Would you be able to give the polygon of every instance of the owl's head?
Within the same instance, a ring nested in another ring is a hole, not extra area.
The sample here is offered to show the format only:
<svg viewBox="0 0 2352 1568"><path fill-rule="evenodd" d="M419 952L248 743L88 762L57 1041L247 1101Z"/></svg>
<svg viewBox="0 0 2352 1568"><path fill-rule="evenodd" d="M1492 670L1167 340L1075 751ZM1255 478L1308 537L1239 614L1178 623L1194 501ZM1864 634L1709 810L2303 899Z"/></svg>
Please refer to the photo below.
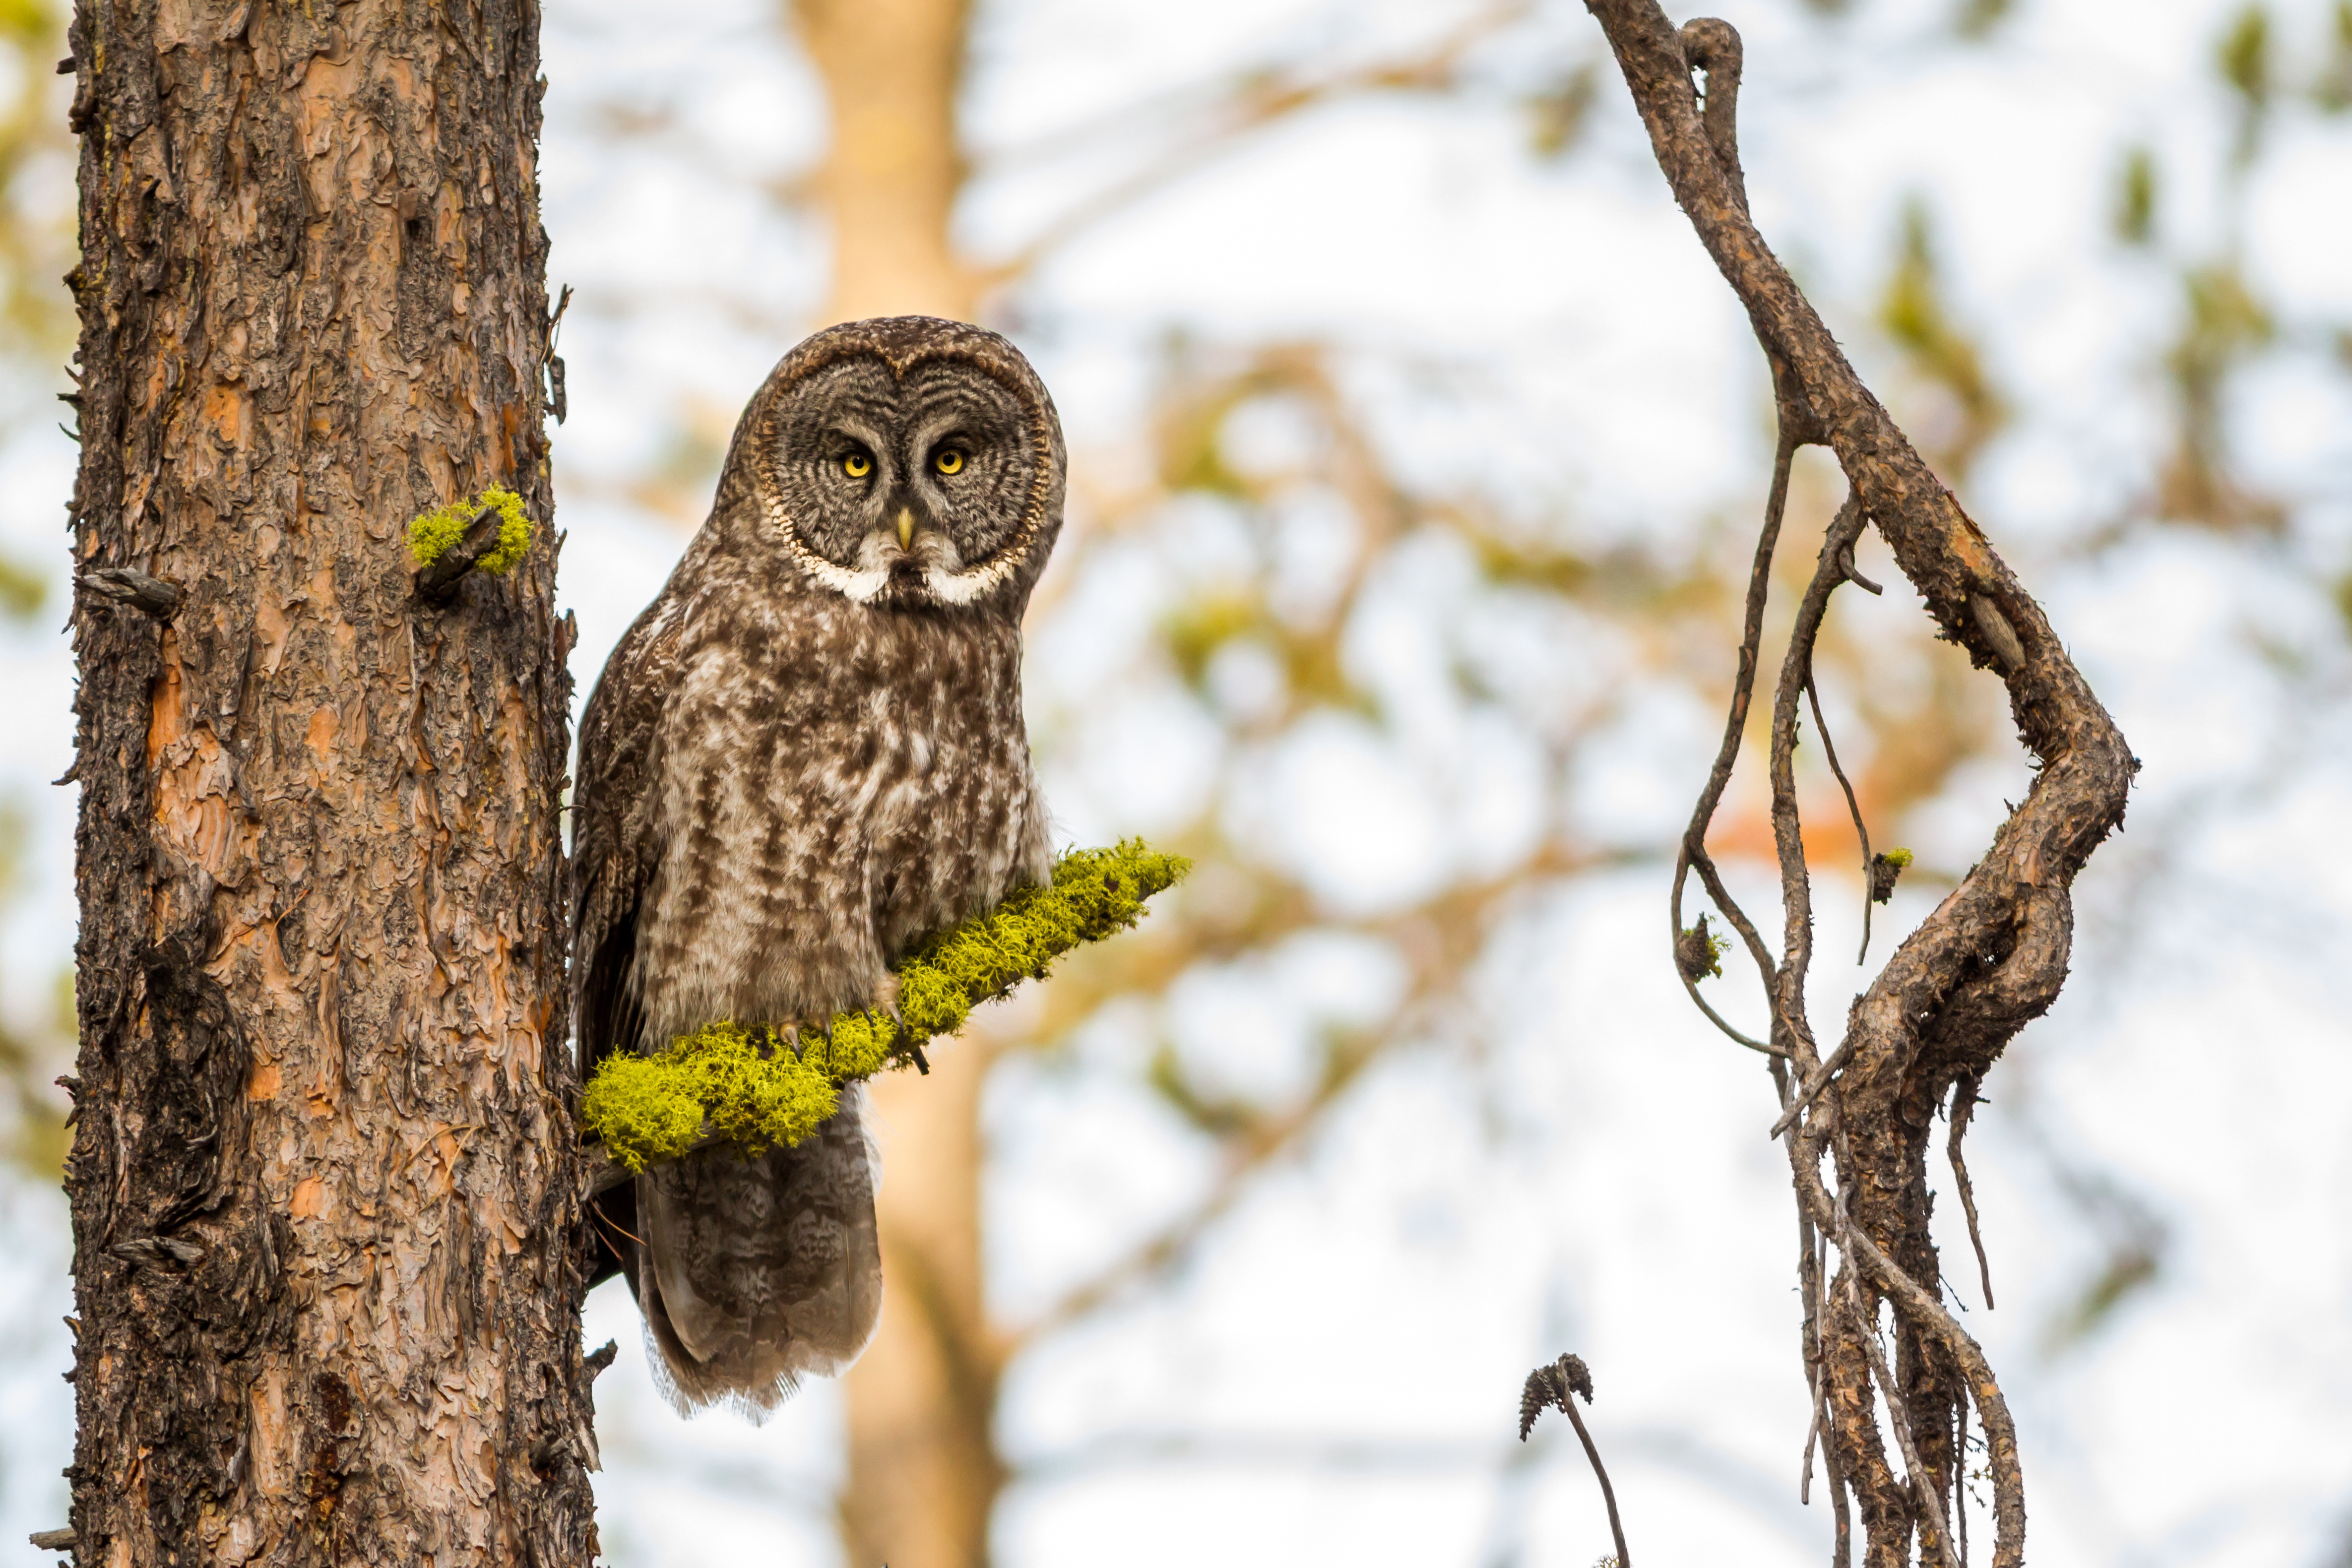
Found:
<svg viewBox="0 0 2352 1568"><path fill-rule="evenodd" d="M750 488L764 545L779 548L811 584L882 610L971 608L1019 615L1060 530L1066 483L1066 453L1058 416L1042 382L1019 350L996 333L943 319L899 316L832 327L805 340L782 360L751 403L737 433L726 483Z"/></svg>

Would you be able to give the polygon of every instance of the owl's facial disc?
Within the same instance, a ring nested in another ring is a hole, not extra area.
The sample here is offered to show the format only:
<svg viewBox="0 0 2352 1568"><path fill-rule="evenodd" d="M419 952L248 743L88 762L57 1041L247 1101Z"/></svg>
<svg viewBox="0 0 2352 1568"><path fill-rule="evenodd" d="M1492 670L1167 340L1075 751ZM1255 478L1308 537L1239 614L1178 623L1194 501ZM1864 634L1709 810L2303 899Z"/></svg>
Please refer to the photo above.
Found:
<svg viewBox="0 0 2352 1568"><path fill-rule="evenodd" d="M919 361L900 378L877 360L860 356L825 367L793 386L776 410L769 467L772 516L804 571L854 601L891 608L942 607L975 603L1016 573L1030 553L1037 447L1014 390L965 363Z"/></svg>

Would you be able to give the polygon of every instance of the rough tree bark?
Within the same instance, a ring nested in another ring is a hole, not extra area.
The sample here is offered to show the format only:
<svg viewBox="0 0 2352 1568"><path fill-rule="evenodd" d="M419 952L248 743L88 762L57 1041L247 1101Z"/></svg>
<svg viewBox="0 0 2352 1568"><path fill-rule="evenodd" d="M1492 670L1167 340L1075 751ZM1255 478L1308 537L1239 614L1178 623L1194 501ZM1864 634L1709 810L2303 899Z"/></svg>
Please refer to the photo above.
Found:
<svg viewBox="0 0 2352 1568"><path fill-rule="evenodd" d="M541 423L548 333L536 174L539 13L530 0L291 6L229 0L84 0L70 33L80 152L81 466L76 491L80 1049L71 1193L79 1333L72 1523L83 1563L589 1563L595 1542L585 1470L594 1455L574 1309L577 1159L565 1105L563 863L558 824L569 706ZM522 494L541 535L511 576L469 575L444 605L417 597L403 534L412 516L499 481Z"/></svg>

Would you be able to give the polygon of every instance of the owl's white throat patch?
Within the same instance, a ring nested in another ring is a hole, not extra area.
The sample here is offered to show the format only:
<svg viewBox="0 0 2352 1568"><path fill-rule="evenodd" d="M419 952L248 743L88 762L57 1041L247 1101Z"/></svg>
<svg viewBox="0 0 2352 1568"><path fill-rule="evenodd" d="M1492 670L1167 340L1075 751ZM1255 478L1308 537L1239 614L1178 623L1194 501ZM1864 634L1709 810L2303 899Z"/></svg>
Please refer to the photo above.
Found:
<svg viewBox="0 0 2352 1568"><path fill-rule="evenodd" d="M902 593L950 607L974 603L1007 580L1018 563L1029 533L1024 529L1004 549L978 566L966 570L954 543L943 534L930 529L916 535L911 549L902 549L882 529L869 534L861 544L856 566L845 568L814 550L800 533L779 497L762 489L760 498L766 518L784 541L798 566L814 580L861 605Z"/></svg>
<svg viewBox="0 0 2352 1568"><path fill-rule="evenodd" d="M1006 580L1017 561L1017 552L1007 549L971 570L957 571L934 567L925 573L924 582L931 596L943 603L953 605L971 604Z"/></svg>
<svg viewBox="0 0 2352 1568"><path fill-rule="evenodd" d="M845 568L829 559L809 547L779 498L761 485L759 497L764 516L791 552L796 564L814 580L858 603L869 603L889 584L890 566L876 559L876 541L869 538L862 550L857 568Z"/></svg>

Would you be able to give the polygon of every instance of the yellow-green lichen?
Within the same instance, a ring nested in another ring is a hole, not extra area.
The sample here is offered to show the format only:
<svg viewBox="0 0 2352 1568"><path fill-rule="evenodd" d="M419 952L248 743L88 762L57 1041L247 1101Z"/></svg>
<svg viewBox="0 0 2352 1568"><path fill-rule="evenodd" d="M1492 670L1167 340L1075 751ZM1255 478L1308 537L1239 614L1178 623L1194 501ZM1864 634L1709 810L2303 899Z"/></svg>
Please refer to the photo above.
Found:
<svg viewBox="0 0 2352 1568"><path fill-rule="evenodd" d="M1190 862L1130 839L1111 849L1071 850L1055 862L1049 884L1019 888L1000 905L933 938L897 967L898 1018L864 1010L835 1015L828 1030L802 1030L796 1051L781 1026L716 1021L649 1057L617 1051L598 1062L581 1101L582 1127L632 1172L688 1152L709 1128L749 1153L800 1143L835 1108L839 1085L911 1061L925 1040L959 1032L974 1005L1006 993L1024 978L1043 978L1053 961L1082 944L1105 938L1137 923L1149 898L1171 886L1190 869Z"/></svg>
<svg viewBox="0 0 2352 1568"><path fill-rule="evenodd" d="M452 502L419 516L409 524L408 541L412 557L421 565L429 565L457 545L486 507L495 508L499 518L499 542L477 561L477 568L502 576L522 559L531 539L532 528L520 496L503 485L493 485L469 499Z"/></svg>
<svg viewBox="0 0 2352 1568"><path fill-rule="evenodd" d="M837 1087L817 1051L797 1055L776 1030L720 1021L680 1039L657 1057L615 1054L600 1064L583 1098L582 1119L630 1170L686 1153L702 1135L705 1121L748 1153L800 1142L836 1108Z"/></svg>

